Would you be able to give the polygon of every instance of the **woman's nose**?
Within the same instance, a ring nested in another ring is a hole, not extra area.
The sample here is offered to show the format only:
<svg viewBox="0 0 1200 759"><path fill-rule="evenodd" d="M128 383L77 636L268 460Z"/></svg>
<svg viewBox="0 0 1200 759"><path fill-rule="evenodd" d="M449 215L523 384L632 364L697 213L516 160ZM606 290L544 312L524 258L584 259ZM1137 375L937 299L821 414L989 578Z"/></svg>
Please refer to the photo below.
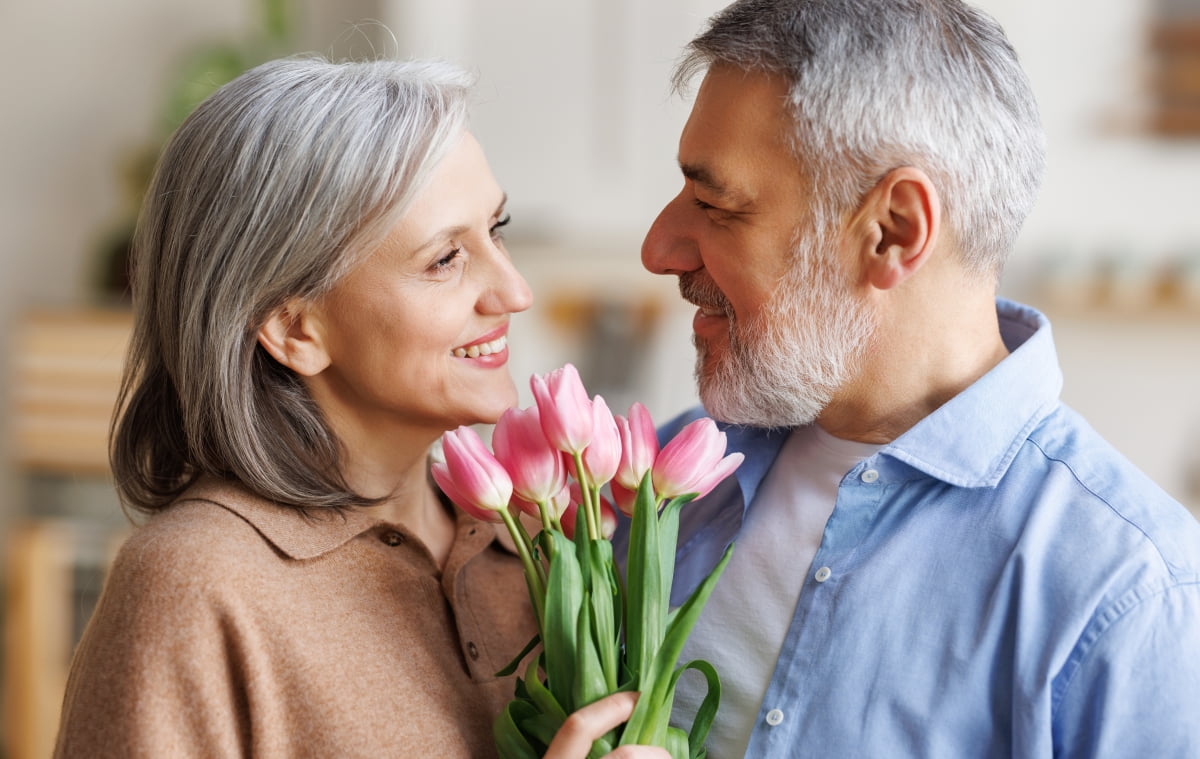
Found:
<svg viewBox="0 0 1200 759"><path fill-rule="evenodd" d="M494 243L495 263L490 283L481 295L479 303L479 311L486 313L514 313L526 310L532 305L533 299L532 293L526 280L518 271L501 243Z"/></svg>

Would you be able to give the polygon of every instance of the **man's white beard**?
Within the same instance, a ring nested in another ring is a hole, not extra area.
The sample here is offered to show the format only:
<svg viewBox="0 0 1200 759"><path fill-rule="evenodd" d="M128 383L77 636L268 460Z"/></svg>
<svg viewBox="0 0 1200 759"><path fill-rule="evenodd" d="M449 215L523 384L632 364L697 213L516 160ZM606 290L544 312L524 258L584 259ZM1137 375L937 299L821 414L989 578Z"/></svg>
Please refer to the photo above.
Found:
<svg viewBox="0 0 1200 759"><path fill-rule="evenodd" d="M844 275L831 260L822 235L811 235L794 246L792 270L779 283L768 304L751 321L739 322L725 298L707 275L682 274L679 287L685 299L722 310L728 318L728 350L718 357L710 357L704 339L694 337L697 350L696 375L702 402L710 415L722 421L761 427L793 427L813 422L852 375L876 327L876 316L866 302L855 298Z"/></svg>

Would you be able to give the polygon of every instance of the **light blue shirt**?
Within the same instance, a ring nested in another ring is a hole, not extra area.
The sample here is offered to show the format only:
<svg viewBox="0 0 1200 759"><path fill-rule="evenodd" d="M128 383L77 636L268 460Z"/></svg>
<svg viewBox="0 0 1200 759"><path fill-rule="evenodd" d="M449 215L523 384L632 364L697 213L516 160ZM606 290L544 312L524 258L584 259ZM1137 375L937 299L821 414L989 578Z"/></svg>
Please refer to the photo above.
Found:
<svg viewBox="0 0 1200 759"><path fill-rule="evenodd" d="M962 758L967 757L1200 757L1200 524L1058 400L1062 381L1048 323L1040 313L1015 303L998 301L1002 333L1011 354L977 382L845 475L771 677L746 757ZM748 454L736 477L682 511L674 600L677 604L704 578L738 530L787 433L729 427L730 448ZM753 655L775 657L776 652L732 650L714 664L720 672ZM770 576L745 592L747 603L772 589ZM662 430L665 438L702 411L692 411Z"/></svg>

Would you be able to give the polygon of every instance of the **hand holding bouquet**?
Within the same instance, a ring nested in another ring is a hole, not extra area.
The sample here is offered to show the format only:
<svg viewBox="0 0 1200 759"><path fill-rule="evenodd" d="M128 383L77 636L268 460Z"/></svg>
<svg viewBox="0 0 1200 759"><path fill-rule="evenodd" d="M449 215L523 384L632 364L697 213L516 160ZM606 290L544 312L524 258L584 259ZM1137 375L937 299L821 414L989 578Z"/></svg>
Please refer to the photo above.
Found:
<svg viewBox="0 0 1200 759"><path fill-rule="evenodd" d="M741 463L742 454L725 455L725 436L709 418L690 423L660 450L653 422L644 406L634 403L627 417L613 416L601 396L589 399L574 367L569 365L531 380L536 407L508 410L496 424L491 452L474 431L466 426L443 435L443 460L432 465L434 479L452 501L479 519L505 523L521 558L540 634L512 665L542 645L517 683L515 696L495 722L494 731L501 759L535 759L543 754L569 714L613 692L634 690L641 694L628 723L594 743L590 757L600 757L622 744L662 746L676 759L704 757L704 741L720 700L719 678L705 660L676 665L684 643L727 562L732 549L678 610L669 610L680 509L690 500L707 493ZM706 677L708 692L689 732L669 725L676 681L689 668ZM616 569L610 538L616 526L616 510L602 492L606 484L617 507L631 518L624 582ZM542 528L532 538L516 513L527 512Z"/></svg>

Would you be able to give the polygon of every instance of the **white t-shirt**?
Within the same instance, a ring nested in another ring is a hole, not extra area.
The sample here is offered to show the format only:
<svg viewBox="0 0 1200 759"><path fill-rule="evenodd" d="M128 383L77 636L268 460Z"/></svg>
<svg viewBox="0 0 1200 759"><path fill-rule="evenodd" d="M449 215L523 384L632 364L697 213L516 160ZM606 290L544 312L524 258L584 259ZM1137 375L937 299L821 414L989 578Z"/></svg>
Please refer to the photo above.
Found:
<svg viewBox="0 0 1200 759"><path fill-rule="evenodd" d="M736 539L733 555L682 651L681 662L705 658L717 667L722 687L721 704L707 742L710 759L733 759L744 754L806 576L836 502L838 487L845 474L863 459L875 453L881 446L834 438L814 424L792 431L764 480ZM674 715L686 730L706 692L705 680L697 673L688 672L678 682Z"/></svg>

